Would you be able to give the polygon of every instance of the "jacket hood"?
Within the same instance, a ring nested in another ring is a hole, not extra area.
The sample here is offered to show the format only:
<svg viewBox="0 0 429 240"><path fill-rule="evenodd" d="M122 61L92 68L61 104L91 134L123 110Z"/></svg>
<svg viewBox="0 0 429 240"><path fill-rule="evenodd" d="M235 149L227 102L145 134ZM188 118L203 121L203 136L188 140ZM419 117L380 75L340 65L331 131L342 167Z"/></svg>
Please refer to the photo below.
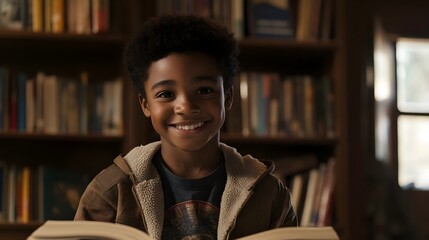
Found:
<svg viewBox="0 0 429 240"><path fill-rule="evenodd" d="M250 155L243 156L234 148L220 142L220 149L224 155L226 168L228 175L231 175L248 180L253 179L258 175L266 173L271 173L274 169L274 164L270 161L261 161L256 159ZM157 141L143 146L136 147L129 152L124 158L138 181L142 181L159 178L155 168L151 163L153 157L161 149L161 142Z"/></svg>

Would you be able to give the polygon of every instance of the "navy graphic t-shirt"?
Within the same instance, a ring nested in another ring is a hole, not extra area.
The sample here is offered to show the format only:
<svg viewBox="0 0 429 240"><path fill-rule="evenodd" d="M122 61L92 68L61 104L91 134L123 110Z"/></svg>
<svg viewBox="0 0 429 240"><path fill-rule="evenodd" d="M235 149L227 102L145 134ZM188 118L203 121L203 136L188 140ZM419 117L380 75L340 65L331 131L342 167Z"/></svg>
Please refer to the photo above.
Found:
<svg viewBox="0 0 429 240"><path fill-rule="evenodd" d="M217 229L219 217L221 197L226 183L226 173L224 159L221 159L220 163L216 170L206 177L199 179L184 179L173 174L164 164L160 153L158 153L154 160L155 165L161 177L163 187L165 203L165 212L162 239L217 239Z"/></svg>

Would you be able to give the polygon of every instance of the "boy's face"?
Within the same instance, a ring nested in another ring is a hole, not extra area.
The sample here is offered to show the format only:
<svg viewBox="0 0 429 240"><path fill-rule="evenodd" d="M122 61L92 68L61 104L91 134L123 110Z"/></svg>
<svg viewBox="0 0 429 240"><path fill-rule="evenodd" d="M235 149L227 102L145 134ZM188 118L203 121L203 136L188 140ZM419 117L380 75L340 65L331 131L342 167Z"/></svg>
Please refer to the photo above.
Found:
<svg viewBox="0 0 429 240"><path fill-rule="evenodd" d="M225 109L230 109L232 102L233 92L231 88L224 93L222 74L213 58L207 55L200 53L193 52L191 53L173 53L164 58L152 63L148 71L148 80L144 83L146 98L140 99L141 106L145 115L150 118L153 126L160 136L163 144L186 151L194 151L202 149L207 143L216 141L210 141L215 137L217 138L219 131L225 120Z"/></svg>

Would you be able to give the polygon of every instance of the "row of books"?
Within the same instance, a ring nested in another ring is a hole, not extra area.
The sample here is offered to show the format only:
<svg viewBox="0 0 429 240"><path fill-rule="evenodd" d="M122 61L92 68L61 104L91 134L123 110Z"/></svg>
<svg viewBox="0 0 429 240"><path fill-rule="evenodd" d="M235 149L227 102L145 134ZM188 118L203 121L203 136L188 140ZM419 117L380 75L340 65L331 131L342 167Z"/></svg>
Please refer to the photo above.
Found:
<svg viewBox="0 0 429 240"><path fill-rule="evenodd" d="M63 33L65 32L79 34L103 33L110 31L110 7L110 0L2 0L0 6L1 13L0 18L0 28L18 30L28 30L36 32L42 32Z"/></svg>
<svg viewBox="0 0 429 240"><path fill-rule="evenodd" d="M248 36L257 38L280 39L313 40L328 40L331 38L332 18L332 0L236 0L232 1L226 0L157 0L158 15L164 12L177 11L195 13L206 17L210 17L226 25L235 35L239 39Z"/></svg>
<svg viewBox="0 0 429 240"><path fill-rule="evenodd" d="M244 4L245 0L235 0L233 1L227 0L162 0L157 0L156 2L157 14L159 15L165 12L177 12L192 13L211 18L223 24L229 28L234 34L237 39L241 38L245 36L244 29L245 25L244 16Z"/></svg>
<svg viewBox="0 0 429 240"><path fill-rule="evenodd" d="M0 132L7 132L57 134L83 134L122 135L122 124L123 84L121 78L105 81L89 81L87 72L83 72L79 78L72 78L46 74L39 72L34 76L28 76L24 73L11 74L8 68L0 67Z"/></svg>
<svg viewBox="0 0 429 240"><path fill-rule="evenodd" d="M35 167L12 165L8 165L0 161L0 222L23 223L48 220L48 219L67 220L73 219L80 197L90 180L88 174L62 169L42 165Z"/></svg>
<svg viewBox="0 0 429 240"><path fill-rule="evenodd" d="M334 102L330 80L327 76L320 77L305 75L292 75L282 76L278 73L262 72L241 72L239 75L239 89L235 109L236 114L227 117L227 127L229 132L237 132L244 135L275 136L310 137L332 137L334 133L333 113L332 111Z"/></svg>
<svg viewBox="0 0 429 240"><path fill-rule="evenodd" d="M299 225L303 227L326 226L332 225L333 219L335 176L335 159L331 158L326 162L319 163L313 155L306 155L289 159L283 159L276 161L277 167L279 169L286 169L280 166L289 167L287 174L278 170L274 173L282 178L291 190L291 202L298 217ZM292 164L289 162L295 162Z"/></svg>

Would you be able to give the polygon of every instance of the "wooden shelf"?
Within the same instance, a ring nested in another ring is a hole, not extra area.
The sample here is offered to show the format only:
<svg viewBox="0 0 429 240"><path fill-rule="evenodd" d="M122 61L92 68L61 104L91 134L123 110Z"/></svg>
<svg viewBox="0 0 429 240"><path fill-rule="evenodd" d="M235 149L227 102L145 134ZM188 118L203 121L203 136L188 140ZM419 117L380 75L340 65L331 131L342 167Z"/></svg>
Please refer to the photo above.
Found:
<svg viewBox="0 0 429 240"><path fill-rule="evenodd" d="M40 42L41 43L46 44L46 42L59 44L61 45L67 42L73 42L81 44L118 44L122 44L126 41L124 39L121 35L115 34L83 34L61 33L54 33L36 32L23 30L19 31L6 30L2 29L0 32L0 39L3 45L9 41L18 41L21 43L27 43L32 44Z"/></svg>
<svg viewBox="0 0 429 240"><path fill-rule="evenodd" d="M273 52L269 51L277 51L273 53L278 55L287 52L291 53L294 52L307 53L305 54L317 55L329 53L333 53L337 47L336 43L332 41L306 41L284 40L256 39L255 38L244 38L239 41L240 49L242 51L246 51L250 50L255 51L259 49L261 53L264 53L271 56ZM284 52L277 52L281 50Z"/></svg>
<svg viewBox="0 0 429 240"><path fill-rule="evenodd" d="M54 74L60 76L70 76L75 77L83 71L89 72L91 80L98 79L109 79L123 74L122 59L123 49L125 45L125 38L118 34L89 34L85 35L81 34L61 33L61 34L25 31L0 30L0 66L4 66L17 71L22 71L34 75L40 71L49 74Z"/></svg>
<svg viewBox="0 0 429 240"><path fill-rule="evenodd" d="M326 72L326 69L330 69L331 67L330 63L335 54L338 45L332 41L326 42L318 41L266 40L250 38L246 38L239 41L240 52L239 54L240 66L242 70L265 71L283 71L289 73L309 73L309 71L318 72ZM262 60L265 64L260 64Z"/></svg>
<svg viewBox="0 0 429 240"><path fill-rule="evenodd" d="M334 147L337 142L337 138L324 138L320 137L314 138L304 138L281 136L244 136L240 134L228 133L221 133L221 139L222 141L234 144L263 144L286 145L298 145L319 146Z"/></svg>
<svg viewBox="0 0 429 240"><path fill-rule="evenodd" d="M62 141L85 142L109 142L116 143L114 142L121 143L125 137L120 135L117 136L113 135L89 134L46 134L36 133L32 134L24 133L0 133L0 140L11 140L46 141Z"/></svg>
<svg viewBox="0 0 429 240"><path fill-rule="evenodd" d="M1 159L6 159L9 163L13 163L33 166L46 164L78 170L85 170L94 175L103 168L109 165L116 156L121 153L122 145L123 147L124 136L83 135L68 135L64 134L60 135L36 134L10 133L0 133L0 144L2 148L8 150L2 152ZM25 151L21 150L25 147Z"/></svg>
<svg viewBox="0 0 429 240"><path fill-rule="evenodd" d="M32 222L30 223L0 223L0 239L9 239L20 240L24 240L35 230L43 223L37 222Z"/></svg>
<svg viewBox="0 0 429 240"><path fill-rule="evenodd" d="M34 61L41 58L48 59L71 59L74 61L77 59L85 60L89 55L91 58L98 57L96 60L91 60L91 62L105 62L109 59L114 59L121 58L122 51L125 44L125 38L119 35L111 34L100 35L90 34L89 35L64 33L59 34L51 33L40 33L28 31L12 31L0 30L0 58L11 60L14 65L27 61ZM8 62L4 62L1 64L8 64Z"/></svg>
<svg viewBox="0 0 429 240"><path fill-rule="evenodd" d="M242 155L250 154L254 157L261 159L270 159L270 160L282 158L288 156L297 156L305 154L313 154L319 157L319 159L327 159L334 154L335 149L338 143L338 138L302 138L281 136L277 137L261 136L242 136L241 134L231 133L221 133L221 141L236 148Z"/></svg>
<svg viewBox="0 0 429 240"><path fill-rule="evenodd" d="M42 222L34 221L27 223L10 223L8 222L4 223L0 223L0 230L33 230L42 225Z"/></svg>

